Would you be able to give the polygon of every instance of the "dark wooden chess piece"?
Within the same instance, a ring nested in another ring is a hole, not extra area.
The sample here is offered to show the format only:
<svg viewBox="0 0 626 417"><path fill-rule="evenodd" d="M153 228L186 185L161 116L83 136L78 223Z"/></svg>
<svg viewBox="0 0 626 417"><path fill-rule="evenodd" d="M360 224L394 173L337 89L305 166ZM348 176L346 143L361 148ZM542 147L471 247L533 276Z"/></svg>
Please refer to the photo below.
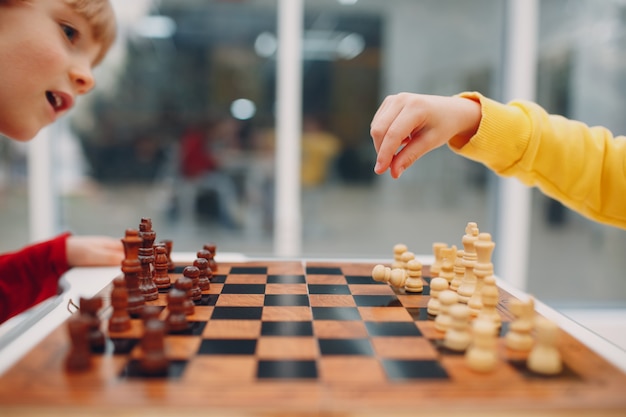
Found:
<svg viewBox="0 0 626 417"><path fill-rule="evenodd" d="M109 320L109 324L108 326L109 332L121 332L129 330L131 326L130 316L127 311L128 303L128 293L124 279L122 277L118 277L113 280L113 288L111 292L111 303L113 311Z"/></svg>
<svg viewBox="0 0 626 417"><path fill-rule="evenodd" d="M158 245L154 247L155 252L154 269L154 274L153 279L154 283L158 289L166 289L171 287L171 280L168 271L168 260L166 252L166 247L163 245Z"/></svg>
<svg viewBox="0 0 626 417"><path fill-rule="evenodd" d="M212 277L212 272L208 265L208 261L204 258L196 258L193 264L199 271L198 280L198 284L201 291L206 291L210 290L210 281Z"/></svg>
<svg viewBox="0 0 626 417"><path fill-rule="evenodd" d="M168 261L168 272L173 272L175 269L175 264L172 259L171 257L173 249L173 241L169 239L164 239L166 240L162 240L162 244L164 244L166 248L166 252Z"/></svg>
<svg viewBox="0 0 626 417"><path fill-rule="evenodd" d="M93 351L104 351L105 339L104 334L100 328L101 322L98 314L103 305L102 297L85 298L81 297L79 302L80 314L86 321L88 325L88 338L90 346Z"/></svg>
<svg viewBox="0 0 626 417"><path fill-rule="evenodd" d="M191 278L184 276L180 276L174 284L174 287L183 292L186 297L183 304L184 311L186 315L190 315L194 314L195 310L195 305L191 297L192 288L193 284Z"/></svg>
<svg viewBox="0 0 626 417"><path fill-rule="evenodd" d="M168 331L175 333L187 331L189 326L186 316L184 303L188 298L185 292L173 286L168 292L167 299L168 315L166 321Z"/></svg>
<svg viewBox="0 0 626 417"><path fill-rule="evenodd" d="M169 367L169 362L166 355L164 342L166 331L166 324L157 318L151 317L144 321L144 332L141 340L142 356L140 360L140 367L143 373L149 375L166 375Z"/></svg>
<svg viewBox="0 0 626 417"><path fill-rule="evenodd" d="M217 247L215 243L209 243L204 245L203 244L203 249L208 250L210 254L209 259L209 265L210 269L214 272L217 272L218 266L218 265L215 259L216 253L216 247Z"/></svg>
<svg viewBox="0 0 626 417"><path fill-rule="evenodd" d="M209 267L209 268L212 272L213 273L217 272L218 268L218 266L214 258L214 254L208 249L205 247L197 252L197 257L207 259Z"/></svg>
<svg viewBox="0 0 626 417"><path fill-rule="evenodd" d="M190 290L190 296L191 300L195 302L201 300L202 296L202 291L199 285L199 276L200 270L195 266L186 266L183 271L183 276L188 278L192 281L192 286Z"/></svg>
<svg viewBox="0 0 626 417"><path fill-rule="evenodd" d="M156 237L156 233L152 229L152 223L150 219L142 218L139 227L139 237L143 240L138 252L138 258L141 265L141 269L139 275L139 286L145 301L153 301L158 299L158 289L153 280L153 272L155 259L154 254L154 241Z"/></svg>
<svg viewBox="0 0 626 417"><path fill-rule="evenodd" d="M128 294L128 311L131 317L139 317L145 301L142 293L139 287L139 274L141 270L141 264L138 258L138 252L143 240L138 235L138 230L134 229L126 229L125 236L122 240L124 246L125 258L122 262L122 270Z"/></svg>
<svg viewBox="0 0 626 417"><path fill-rule="evenodd" d="M79 314L76 314L67 321L68 331L71 346L66 358L65 363L66 370L71 371L69 372L88 370L91 366L91 353L89 339L89 323L87 318Z"/></svg>

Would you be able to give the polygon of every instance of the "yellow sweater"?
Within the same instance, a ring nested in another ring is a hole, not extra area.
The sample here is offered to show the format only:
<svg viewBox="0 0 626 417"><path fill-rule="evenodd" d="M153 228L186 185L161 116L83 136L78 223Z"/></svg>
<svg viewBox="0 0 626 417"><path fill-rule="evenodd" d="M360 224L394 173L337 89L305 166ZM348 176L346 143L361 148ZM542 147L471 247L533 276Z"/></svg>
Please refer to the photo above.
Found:
<svg viewBox="0 0 626 417"><path fill-rule="evenodd" d="M626 229L626 136L614 136L604 127L590 127L580 122L569 120L561 116L550 115L538 105L530 102L515 101L506 105L487 98L477 93L467 92L459 95L480 102L482 109L482 119L476 135L464 146L460 147L457 139L450 140L449 145L452 150L470 159L482 163L499 175L515 177L528 186L536 186L549 196L587 217L600 222Z"/></svg>

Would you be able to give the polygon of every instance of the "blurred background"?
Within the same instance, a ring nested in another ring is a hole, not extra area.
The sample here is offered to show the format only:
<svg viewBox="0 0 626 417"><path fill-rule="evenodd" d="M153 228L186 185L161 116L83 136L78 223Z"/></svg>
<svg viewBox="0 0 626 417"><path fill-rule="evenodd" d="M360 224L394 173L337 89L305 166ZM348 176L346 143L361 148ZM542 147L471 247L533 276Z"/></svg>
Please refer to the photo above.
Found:
<svg viewBox="0 0 626 417"><path fill-rule="evenodd" d="M52 175L45 186L54 201L54 230L122 237L126 228L136 228L141 217L151 217L159 239L173 239L175 251L196 251L205 241L217 242L218 251L239 252L249 256L275 256L276 205L290 203L276 200L277 63L279 2L275 0L115 0L120 33L112 52L96 71L97 89L81 99L72 114L47 130ZM505 56L508 24L506 0L305 0L302 38L301 135L291 138L300 145L299 194L302 256L333 258L391 258L393 245L402 241L417 254L430 254L433 241L459 245L467 222L476 220L481 231L497 233L499 214L497 179L482 166L457 156L444 147L423 158L398 180L373 174L375 155L369 132L370 120L385 95L403 91L450 95L470 89L502 101ZM612 129L617 134L626 134L626 0L538 0L535 98L549 111ZM519 237L528 248L525 290L555 307L626 307L626 232L590 222L532 189L528 239ZM16 249L33 240L32 212L38 213L29 190L29 145L0 139L0 248L2 252Z"/></svg>

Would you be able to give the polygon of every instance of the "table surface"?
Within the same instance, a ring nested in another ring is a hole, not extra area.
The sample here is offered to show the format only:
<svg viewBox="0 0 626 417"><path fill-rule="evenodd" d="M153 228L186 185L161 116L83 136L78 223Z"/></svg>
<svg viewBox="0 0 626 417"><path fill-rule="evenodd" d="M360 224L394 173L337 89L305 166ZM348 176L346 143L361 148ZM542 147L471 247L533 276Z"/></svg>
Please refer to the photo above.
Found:
<svg viewBox="0 0 626 417"><path fill-rule="evenodd" d="M120 268L76 268L65 274L64 283L65 291L59 296L30 311L15 318L0 326L0 377L26 354L45 339L47 335L71 316L70 300L77 300L80 296L91 297L110 284L113 277L120 274ZM536 300L536 312L557 323L560 328L626 374L626 353L620 348L540 302ZM255 261L240 254L225 254L217 255L218 262L242 262ZM527 298L526 294L510 286L504 281L498 279L498 287L517 298ZM172 257L178 263L193 262L193 254L183 253L175 253ZM340 260L336 259L329 262L359 262L376 263L379 261L367 260ZM429 264L433 259L428 256L421 256L417 258L425 264ZM306 262L324 261L310 259ZM389 260L378 260L383 264Z"/></svg>

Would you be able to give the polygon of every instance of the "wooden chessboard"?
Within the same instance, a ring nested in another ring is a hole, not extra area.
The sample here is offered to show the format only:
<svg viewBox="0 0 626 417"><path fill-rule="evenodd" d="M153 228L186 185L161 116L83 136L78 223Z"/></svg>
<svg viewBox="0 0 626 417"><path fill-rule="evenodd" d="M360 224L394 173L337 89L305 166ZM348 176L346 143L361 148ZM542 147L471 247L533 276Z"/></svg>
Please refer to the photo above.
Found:
<svg viewBox="0 0 626 417"><path fill-rule="evenodd" d="M115 413L162 415L217 414L224 415L415 415L426 412L441 415L529 415L585 415L626 415L626 375L566 332L560 329L559 347L565 365L562 374L550 377L536 375L526 369L525 356L506 349L502 337L498 340L500 363L494 373L478 374L467 368L463 354L448 351L440 345L444 335L435 329L425 309L430 296L426 266L424 292L413 295L371 279L372 264L355 262L254 261L221 265L190 319L190 331L165 337L167 353L171 363L166 377L145 377L138 366L142 321L134 319L130 331L107 335L106 351L94 355L89 371L68 373L63 365L70 347L66 324L58 327L0 378L0 409L16 415L37 415L43 409L63 415L108 415ZM498 309L503 321L501 336L505 334L513 317L507 307L513 296L500 288ZM108 286L101 293L106 306L101 312L103 330L111 311ZM162 317L167 314L164 294L150 304L163 306ZM184 267L180 265L171 276L174 281Z"/></svg>

